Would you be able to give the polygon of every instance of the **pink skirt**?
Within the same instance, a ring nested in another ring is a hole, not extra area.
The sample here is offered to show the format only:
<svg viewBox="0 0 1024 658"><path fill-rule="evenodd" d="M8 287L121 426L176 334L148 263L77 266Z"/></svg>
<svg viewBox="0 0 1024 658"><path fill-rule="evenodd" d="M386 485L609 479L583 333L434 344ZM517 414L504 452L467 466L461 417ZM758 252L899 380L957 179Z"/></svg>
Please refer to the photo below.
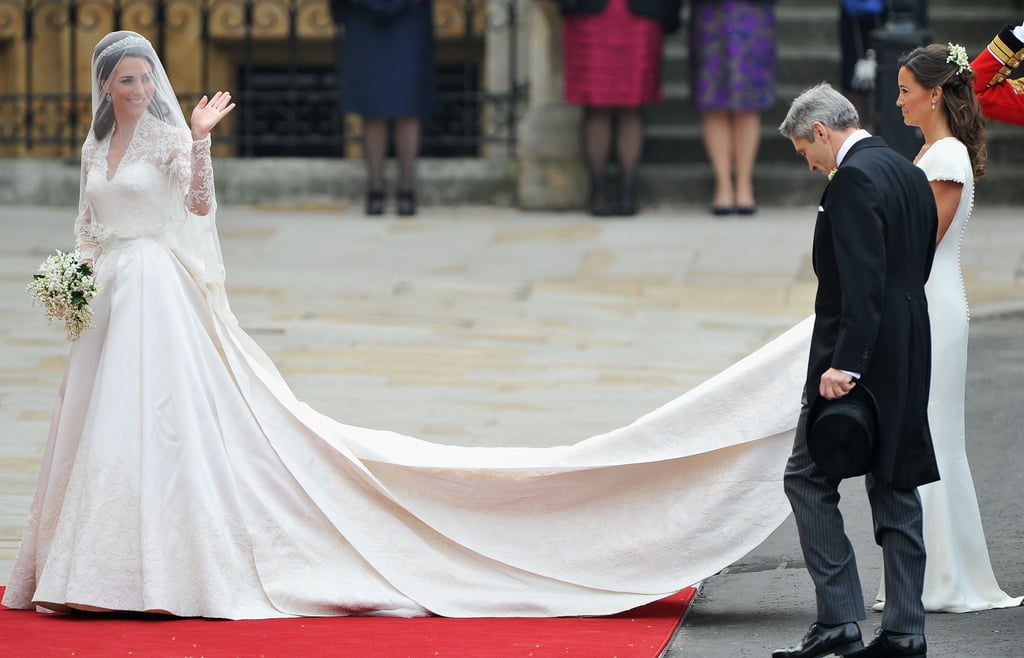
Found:
<svg viewBox="0 0 1024 658"><path fill-rule="evenodd" d="M565 97L568 103L591 106L634 107L660 101L662 97L661 83L662 29L659 21L632 14L625 0L611 0L599 15L567 15L563 17L563 38Z"/></svg>

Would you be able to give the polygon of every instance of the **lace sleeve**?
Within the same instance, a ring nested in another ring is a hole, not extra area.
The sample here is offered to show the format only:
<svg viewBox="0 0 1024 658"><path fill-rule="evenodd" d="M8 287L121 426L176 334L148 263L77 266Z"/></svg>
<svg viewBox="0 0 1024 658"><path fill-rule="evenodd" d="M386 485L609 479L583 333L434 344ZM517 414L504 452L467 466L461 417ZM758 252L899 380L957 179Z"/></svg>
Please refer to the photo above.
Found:
<svg viewBox="0 0 1024 658"><path fill-rule="evenodd" d="M210 136L196 142L188 129L174 129L173 135L163 133L172 140L168 154L166 138L163 142L163 159L170 182L180 193L176 200L178 206L171 209L167 237L172 249L214 305L219 309L229 313L224 287L225 273L216 226L216 206ZM154 122L156 130L164 131L164 125Z"/></svg>
<svg viewBox="0 0 1024 658"><path fill-rule="evenodd" d="M176 149L171 162L171 170L173 178L184 189L186 207L189 212L199 216L207 216L215 210L216 204L211 149L211 139L209 135L202 140L193 141L190 133L184 132L181 139L180 150Z"/></svg>
<svg viewBox="0 0 1024 658"><path fill-rule="evenodd" d="M189 190L186 199L187 206L190 212L202 216L206 216L214 210L216 205L211 150L211 138L208 134L203 140L191 142L191 169L192 173Z"/></svg>
<svg viewBox="0 0 1024 658"><path fill-rule="evenodd" d="M80 253L82 258L94 260L99 249L99 244L93 232L93 228L91 212L87 199L86 191L88 171L91 167L95 146L91 131L83 147L81 160L80 191L79 207L74 227L75 237L75 249Z"/></svg>

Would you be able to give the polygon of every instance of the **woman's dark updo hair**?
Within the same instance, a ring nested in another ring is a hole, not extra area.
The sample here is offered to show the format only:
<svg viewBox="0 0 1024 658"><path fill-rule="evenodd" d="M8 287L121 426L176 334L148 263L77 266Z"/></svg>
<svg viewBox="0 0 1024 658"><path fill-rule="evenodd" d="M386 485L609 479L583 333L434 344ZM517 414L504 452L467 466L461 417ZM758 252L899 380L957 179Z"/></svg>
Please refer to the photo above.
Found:
<svg viewBox="0 0 1024 658"><path fill-rule="evenodd" d="M103 55L104 50L110 45L130 36L142 36L130 31L119 31L108 34L96 45L93 55L93 67L96 73L96 83L102 90L103 82L109 80L119 62L126 57L135 57L145 60L154 72L158 69L152 58L152 48L144 45L131 45ZM97 140L101 140L111 132L115 119L111 102L107 99L106 94L101 93L93 119L93 131ZM159 118L163 118L163 109L155 97L150 103L147 109L150 113Z"/></svg>
<svg viewBox="0 0 1024 658"><path fill-rule="evenodd" d="M973 89L975 73L969 66L958 72L958 63L947 61L951 54L950 47L942 44L932 44L917 48L900 58L899 66L907 69L919 84L926 88L942 87L942 102L948 116L951 132L967 148L975 179L985 173L985 162L987 155L985 141L985 121Z"/></svg>

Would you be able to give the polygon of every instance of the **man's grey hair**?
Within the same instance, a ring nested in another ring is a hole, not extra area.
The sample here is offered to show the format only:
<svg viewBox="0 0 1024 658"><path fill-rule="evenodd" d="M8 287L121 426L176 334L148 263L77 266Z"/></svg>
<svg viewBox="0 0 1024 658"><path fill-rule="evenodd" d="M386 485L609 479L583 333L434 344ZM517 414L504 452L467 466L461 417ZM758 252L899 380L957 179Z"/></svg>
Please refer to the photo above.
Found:
<svg viewBox="0 0 1024 658"><path fill-rule="evenodd" d="M848 99L830 85L823 82L809 88L804 91L793 101L783 122L779 127L779 132L790 139L799 138L814 142L813 123L820 122L832 130L842 130L861 127L856 109Z"/></svg>

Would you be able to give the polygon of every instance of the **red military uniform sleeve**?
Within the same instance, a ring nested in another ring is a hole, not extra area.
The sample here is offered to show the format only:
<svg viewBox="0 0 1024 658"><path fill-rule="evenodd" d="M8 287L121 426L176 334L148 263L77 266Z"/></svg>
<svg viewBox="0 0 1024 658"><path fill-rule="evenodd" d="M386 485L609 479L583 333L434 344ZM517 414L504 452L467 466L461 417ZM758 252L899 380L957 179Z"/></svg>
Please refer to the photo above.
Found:
<svg viewBox="0 0 1024 658"><path fill-rule="evenodd" d="M1024 58L1024 44L1015 36L1012 28L1008 24L995 36L986 49L973 60L971 66L975 73L975 91L984 114L991 119L1024 127L1024 82L1008 77Z"/></svg>

